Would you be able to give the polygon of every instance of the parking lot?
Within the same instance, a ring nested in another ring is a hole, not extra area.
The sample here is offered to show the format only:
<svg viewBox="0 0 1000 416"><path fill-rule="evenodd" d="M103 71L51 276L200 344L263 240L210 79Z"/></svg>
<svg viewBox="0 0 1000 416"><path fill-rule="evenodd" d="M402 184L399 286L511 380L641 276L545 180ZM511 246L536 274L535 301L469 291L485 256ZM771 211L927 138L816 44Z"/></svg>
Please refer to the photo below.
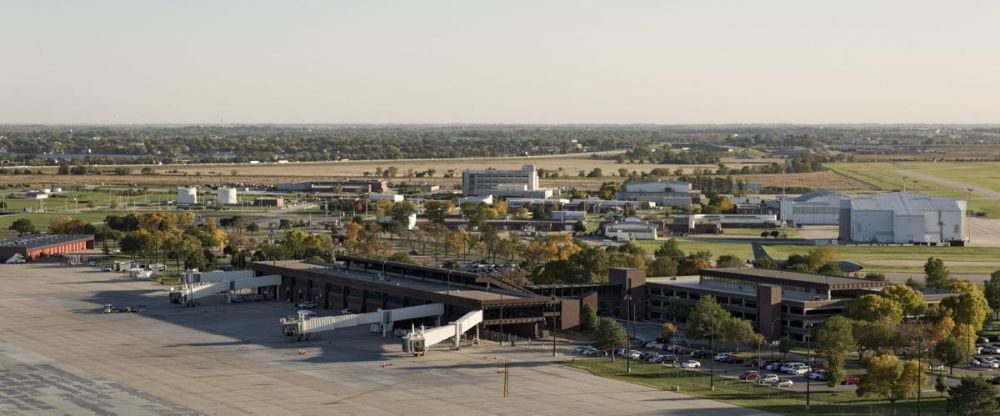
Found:
<svg viewBox="0 0 1000 416"><path fill-rule="evenodd" d="M548 345L501 347L488 343L456 352L438 346L421 359L402 354L397 338L382 339L360 328L331 333L319 340L299 343L283 338L277 319L295 310L292 305L274 302L231 304L209 301L194 309L167 303L165 287L90 268L43 264L0 265L0 279L5 287L0 293L0 414L80 414L119 415L252 414L270 415L297 414L377 415L420 414L450 415L503 414L563 414L754 415L763 413L726 404L607 379L553 363ZM119 306L147 305L138 313L104 313L104 304ZM503 398L503 360L510 360L510 398Z"/></svg>

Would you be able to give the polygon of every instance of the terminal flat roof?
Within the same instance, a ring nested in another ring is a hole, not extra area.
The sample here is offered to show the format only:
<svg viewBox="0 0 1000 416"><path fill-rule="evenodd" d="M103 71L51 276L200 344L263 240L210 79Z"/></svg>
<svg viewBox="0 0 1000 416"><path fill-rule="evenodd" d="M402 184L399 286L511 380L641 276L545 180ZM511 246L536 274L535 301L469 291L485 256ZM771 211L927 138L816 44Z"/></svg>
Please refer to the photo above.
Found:
<svg viewBox="0 0 1000 416"><path fill-rule="evenodd" d="M390 272L386 273L389 280L380 279L381 272L367 272L356 269L350 269L338 264L325 263L319 264L298 260L274 261L274 266L295 270L301 270L360 281L382 284L391 287L399 287L480 301L511 299L523 299L539 297L533 295L493 288L489 291L476 288L471 288L457 283L451 286L432 281L422 280L410 277L404 277ZM267 265L273 262L260 262Z"/></svg>
<svg viewBox="0 0 1000 416"><path fill-rule="evenodd" d="M748 280L754 280L760 282L780 285L784 284L796 286L823 287L831 290L852 289L863 288L867 289L884 287L889 283L882 281L873 281L857 278L830 276L814 273L758 268L717 268L702 270L701 275L707 276L723 277Z"/></svg>
<svg viewBox="0 0 1000 416"><path fill-rule="evenodd" d="M95 237L91 235L57 234L47 234L43 235L27 235L18 237L11 239L0 241L0 248L26 248L30 249L44 247L82 240L91 240Z"/></svg>

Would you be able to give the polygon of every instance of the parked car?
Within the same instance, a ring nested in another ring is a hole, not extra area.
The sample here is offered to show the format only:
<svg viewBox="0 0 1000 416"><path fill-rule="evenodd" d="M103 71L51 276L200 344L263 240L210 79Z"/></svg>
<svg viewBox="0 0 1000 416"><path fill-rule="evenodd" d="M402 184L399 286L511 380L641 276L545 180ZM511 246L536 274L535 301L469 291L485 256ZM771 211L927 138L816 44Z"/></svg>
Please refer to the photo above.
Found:
<svg viewBox="0 0 1000 416"><path fill-rule="evenodd" d="M764 367L765 370L774 371L779 370L780 368L784 363L780 361L771 361L773 362L768 362Z"/></svg>
<svg viewBox="0 0 1000 416"><path fill-rule="evenodd" d="M735 356L731 356L724 362L731 364L743 364L747 361L745 359L740 357Z"/></svg>
<svg viewBox="0 0 1000 416"><path fill-rule="evenodd" d="M725 353L721 353L714 355L713 360L721 362L723 362L728 359L732 356L732 353L724 352Z"/></svg>
<svg viewBox="0 0 1000 416"><path fill-rule="evenodd" d="M112 272L113 270L114 269L110 266L106 265L101 268L102 273L103 272Z"/></svg>
<svg viewBox="0 0 1000 416"><path fill-rule="evenodd" d="M774 386L779 387L791 387L793 384L792 380L788 379L781 379L773 383Z"/></svg>
<svg viewBox="0 0 1000 416"><path fill-rule="evenodd" d="M688 360L681 363L679 367L686 368L699 368L701 367L701 363L697 361L693 360Z"/></svg>
<svg viewBox="0 0 1000 416"><path fill-rule="evenodd" d="M769 373L770 374L765 374L757 379L757 383L760 384L770 384L778 381L779 379L778 375L777 374Z"/></svg>
<svg viewBox="0 0 1000 416"><path fill-rule="evenodd" d="M766 366L766 361L762 360L755 359L750 361L747 364L748 367L755 368L763 368L765 364Z"/></svg>
<svg viewBox="0 0 1000 416"><path fill-rule="evenodd" d="M783 363L778 369L780 372L785 373L789 371L790 369L805 365L804 363L798 362L789 362L787 363Z"/></svg>
<svg viewBox="0 0 1000 416"><path fill-rule="evenodd" d="M702 350L696 350L691 353L691 356L695 358L706 358L711 357L710 353L706 351Z"/></svg>
<svg viewBox="0 0 1000 416"><path fill-rule="evenodd" d="M806 377L812 380L822 381L826 379L826 374L825 370L814 370L807 373Z"/></svg>
<svg viewBox="0 0 1000 416"><path fill-rule="evenodd" d="M742 374L739 376L739 380L746 381L753 381L757 380L760 376L760 372L751 370L750 371L746 371Z"/></svg>
<svg viewBox="0 0 1000 416"><path fill-rule="evenodd" d="M844 385L857 385L860 381L860 377L856 376L847 376L843 382L841 383Z"/></svg>
<svg viewBox="0 0 1000 416"><path fill-rule="evenodd" d="M935 365L933 364L929 364L928 366L928 370L931 371L945 371L946 367L942 364Z"/></svg>
<svg viewBox="0 0 1000 416"><path fill-rule="evenodd" d="M804 375L811 371L811 368L808 366L803 365L803 366L794 367L787 372L787 374L794 375Z"/></svg>
<svg viewBox="0 0 1000 416"><path fill-rule="evenodd" d="M296 307L301 310L305 310L317 308L319 306L314 302L310 302L306 301L308 302L301 302L296 304Z"/></svg>
<svg viewBox="0 0 1000 416"><path fill-rule="evenodd" d="M672 365L676 365L679 361L676 355L662 355L659 361L658 362L662 364Z"/></svg>

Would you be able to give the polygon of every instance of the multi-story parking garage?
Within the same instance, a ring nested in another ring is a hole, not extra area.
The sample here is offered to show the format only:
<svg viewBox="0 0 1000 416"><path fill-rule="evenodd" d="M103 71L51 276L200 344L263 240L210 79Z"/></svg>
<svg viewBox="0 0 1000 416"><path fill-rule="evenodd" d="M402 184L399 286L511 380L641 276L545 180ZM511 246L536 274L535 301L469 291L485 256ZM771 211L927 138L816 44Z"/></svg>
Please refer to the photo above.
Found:
<svg viewBox="0 0 1000 416"><path fill-rule="evenodd" d="M488 329L532 337L540 336L554 324L561 331L579 326L580 301L576 299L559 299L539 295L494 277L479 274L350 256L340 256L335 263L302 261L254 262L249 266L259 274L280 275L279 299L291 302L314 301L320 308L339 310L345 308L357 313L434 303L445 304L445 319L455 319L471 311L482 310L484 314L483 325Z"/></svg>

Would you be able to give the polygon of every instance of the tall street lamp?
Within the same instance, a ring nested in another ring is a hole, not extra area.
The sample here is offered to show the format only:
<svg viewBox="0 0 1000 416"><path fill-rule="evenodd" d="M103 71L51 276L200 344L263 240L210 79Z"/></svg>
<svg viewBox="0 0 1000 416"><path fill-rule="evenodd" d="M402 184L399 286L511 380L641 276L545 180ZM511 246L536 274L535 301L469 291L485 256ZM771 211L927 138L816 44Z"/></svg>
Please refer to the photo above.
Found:
<svg viewBox="0 0 1000 416"><path fill-rule="evenodd" d="M631 372L630 364L631 360L631 337L628 338L626 349L626 355L627 361L626 372L629 373ZM627 304L626 314L628 319L629 324L631 327L631 317L630 313L632 304L632 298L630 294L626 294L624 299ZM634 336L634 327L633 332L632 336Z"/></svg>

